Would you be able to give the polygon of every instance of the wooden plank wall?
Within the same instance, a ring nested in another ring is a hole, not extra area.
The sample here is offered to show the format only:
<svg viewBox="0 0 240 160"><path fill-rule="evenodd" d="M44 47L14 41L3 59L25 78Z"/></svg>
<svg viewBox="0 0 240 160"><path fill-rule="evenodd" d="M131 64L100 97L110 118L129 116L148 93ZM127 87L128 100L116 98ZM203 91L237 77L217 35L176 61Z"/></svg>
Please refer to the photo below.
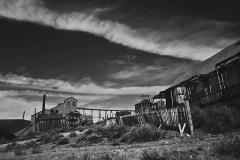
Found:
<svg viewBox="0 0 240 160"><path fill-rule="evenodd" d="M38 124L37 125L37 130L40 131L45 131L53 129L66 127L66 124L64 119L47 119L45 120L39 120Z"/></svg>
<svg viewBox="0 0 240 160"><path fill-rule="evenodd" d="M152 112L135 115L131 115L123 116L120 118L119 124L127 125L131 126L138 125L140 124L139 119L140 119L139 116L143 116L146 122L147 123L152 124L156 126L162 125L165 126L174 127L178 127L178 123L179 124L183 125L185 122L188 126L188 113L186 109L186 106L185 108L183 104L182 106L180 106L172 108L167 108Z"/></svg>

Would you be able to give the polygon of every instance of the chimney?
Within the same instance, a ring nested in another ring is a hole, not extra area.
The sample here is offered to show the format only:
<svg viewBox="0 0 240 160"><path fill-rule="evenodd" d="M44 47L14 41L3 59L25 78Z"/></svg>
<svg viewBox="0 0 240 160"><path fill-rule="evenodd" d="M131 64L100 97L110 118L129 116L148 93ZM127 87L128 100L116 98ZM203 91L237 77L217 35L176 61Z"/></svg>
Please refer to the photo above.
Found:
<svg viewBox="0 0 240 160"><path fill-rule="evenodd" d="M44 93L43 97L42 110L42 115L46 114L45 113L45 107L46 95Z"/></svg>

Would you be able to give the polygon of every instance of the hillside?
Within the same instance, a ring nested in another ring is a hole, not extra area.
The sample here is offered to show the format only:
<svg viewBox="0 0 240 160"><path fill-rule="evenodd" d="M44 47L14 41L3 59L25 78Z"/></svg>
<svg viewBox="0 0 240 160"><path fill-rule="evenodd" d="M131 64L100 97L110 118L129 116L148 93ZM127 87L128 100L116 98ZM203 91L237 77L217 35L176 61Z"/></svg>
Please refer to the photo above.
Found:
<svg viewBox="0 0 240 160"><path fill-rule="evenodd" d="M175 160L179 159L190 160L223 160L240 159L239 148L240 142L239 135L239 131L226 134L207 134L197 131L192 135L185 134L181 137L178 132L158 130L152 126L146 125L129 128L125 126L104 126L100 125L98 126L93 126L86 129L82 127L77 130L70 132L62 132L59 130L49 132L42 135L37 139L27 140L8 144L0 145L0 159L12 160L15 159L43 160L49 159L60 160Z"/></svg>
<svg viewBox="0 0 240 160"><path fill-rule="evenodd" d="M0 122L0 128L3 128L12 133L14 133L26 127L30 124L30 121L26 120L16 119L1 119Z"/></svg>

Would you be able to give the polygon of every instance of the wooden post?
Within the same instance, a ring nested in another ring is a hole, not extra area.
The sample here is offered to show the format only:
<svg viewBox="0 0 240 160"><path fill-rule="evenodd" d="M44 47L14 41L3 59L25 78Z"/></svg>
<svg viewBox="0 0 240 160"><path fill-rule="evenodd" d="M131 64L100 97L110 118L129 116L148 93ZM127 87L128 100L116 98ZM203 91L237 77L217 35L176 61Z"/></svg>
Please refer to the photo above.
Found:
<svg viewBox="0 0 240 160"><path fill-rule="evenodd" d="M35 133L37 133L37 125L36 127L37 123L36 120L37 122L36 114L36 107L34 110L34 123L35 129Z"/></svg>
<svg viewBox="0 0 240 160"><path fill-rule="evenodd" d="M99 108L99 121L101 118L101 112Z"/></svg>
<svg viewBox="0 0 240 160"><path fill-rule="evenodd" d="M23 122L25 114L25 110L24 110L21 123L21 128L23 128Z"/></svg>
<svg viewBox="0 0 240 160"><path fill-rule="evenodd" d="M91 115L93 118L93 110L91 110Z"/></svg>
<svg viewBox="0 0 240 160"><path fill-rule="evenodd" d="M185 101L185 103L187 111L188 118L190 129L191 134L193 134L193 126L191 113L189 101L189 98L186 98Z"/></svg>
<svg viewBox="0 0 240 160"><path fill-rule="evenodd" d="M173 94L171 89L170 93L171 91L171 97L172 107L174 107Z"/></svg>
<svg viewBox="0 0 240 160"><path fill-rule="evenodd" d="M110 118L114 117L113 116L113 114L111 110L110 112Z"/></svg>
<svg viewBox="0 0 240 160"><path fill-rule="evenodd" d="M22 118L22 120L24 120L25 112L25 110L24 110Z"/></svg>

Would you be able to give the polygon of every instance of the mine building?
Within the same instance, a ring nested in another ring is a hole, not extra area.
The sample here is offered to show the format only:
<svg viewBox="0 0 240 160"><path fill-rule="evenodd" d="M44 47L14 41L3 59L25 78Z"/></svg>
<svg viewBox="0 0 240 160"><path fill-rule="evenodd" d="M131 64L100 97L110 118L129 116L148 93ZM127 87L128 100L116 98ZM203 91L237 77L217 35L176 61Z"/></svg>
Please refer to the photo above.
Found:
<svg viewBox="0 0 240 160"><path fill-rule="evenodd" d="M31 122L33 123L35 120L35 118L39 118L42 115L46 115L44 116L48 115L53 117L54 113L56 115L61 114L64 118L68 113L73 112L75 112L77 108L77 102L78 100L72 97L65 99L63 103L60 103L56 106L50 109L46 109L45 106L45 101L46 97L44 98L42 99L44 99L43 106L43 110L39 112L36 113L36 116L35 114L31 115ZM44 109L44 114L43 112Z"/></svg>
<svg viewBox="0 0 240 160"><path fill-rule="evenodd" d="M75 127L79 125L93 123L93 118L94 117L81 114L77 111L77 104L78 100L72 97L65 99L63 103L60 103L56 106L50 109L46 109L45 107L46 95L43 95L43 101L42 110L32 115L31 118L32 130L35 130L35 132L42 131L44 131L56 128L71 127Z"/></svg>
<svg viewBox="0 0 240 160"><path fill-rule="evenodd" d="M150 112L154 109L153 104L153 100L151 96L149 95L143 95L142 94L140 103L135 104L135 113L137 114L145 112Z"/></svg>
<svg viewBox="0 0 240 160"><path fill-rule="evenodd" d="M75 112L77 109L77 104L78 100L72 97L65 99L63 103L60 103L56 106L50 109L50 112L53 113L59 114L63 114L63 116L64 116L69 113L71 112Z"/></svg>
<svg viewBox="0 0 240 160"><path fill-rule="evenodd" d="M183 74L179 76L173 84L167 89L161 92L157 95L152 98L155 99L165 99L166 103L166 108L175 110L174 108L178 109L182 107L185 108L188 106L186 114L184 113L188 117L187 126L193 126L191 123L191 110L197 108L201 108L218 107L222 106L230 108L239 109L238 107L240 103L240 41L239 41L224 49L215 55L195 66L190 69Z"/></svg>
<svg viewBox="0 0 240 160"><path fill-rule="evenodd" d="M157 95L153 98L166 98L166 107L174 107L182 104L183 100L187 98L189 99L191 107L196 106L202 107L211 105L216 103L230 100L235 99L235 100L239 99L240 91L240 41L226 48L217 54L203 62L195 66L179 77L177 79L172 85L171 87L161 92L165 94Z"/></svg>

